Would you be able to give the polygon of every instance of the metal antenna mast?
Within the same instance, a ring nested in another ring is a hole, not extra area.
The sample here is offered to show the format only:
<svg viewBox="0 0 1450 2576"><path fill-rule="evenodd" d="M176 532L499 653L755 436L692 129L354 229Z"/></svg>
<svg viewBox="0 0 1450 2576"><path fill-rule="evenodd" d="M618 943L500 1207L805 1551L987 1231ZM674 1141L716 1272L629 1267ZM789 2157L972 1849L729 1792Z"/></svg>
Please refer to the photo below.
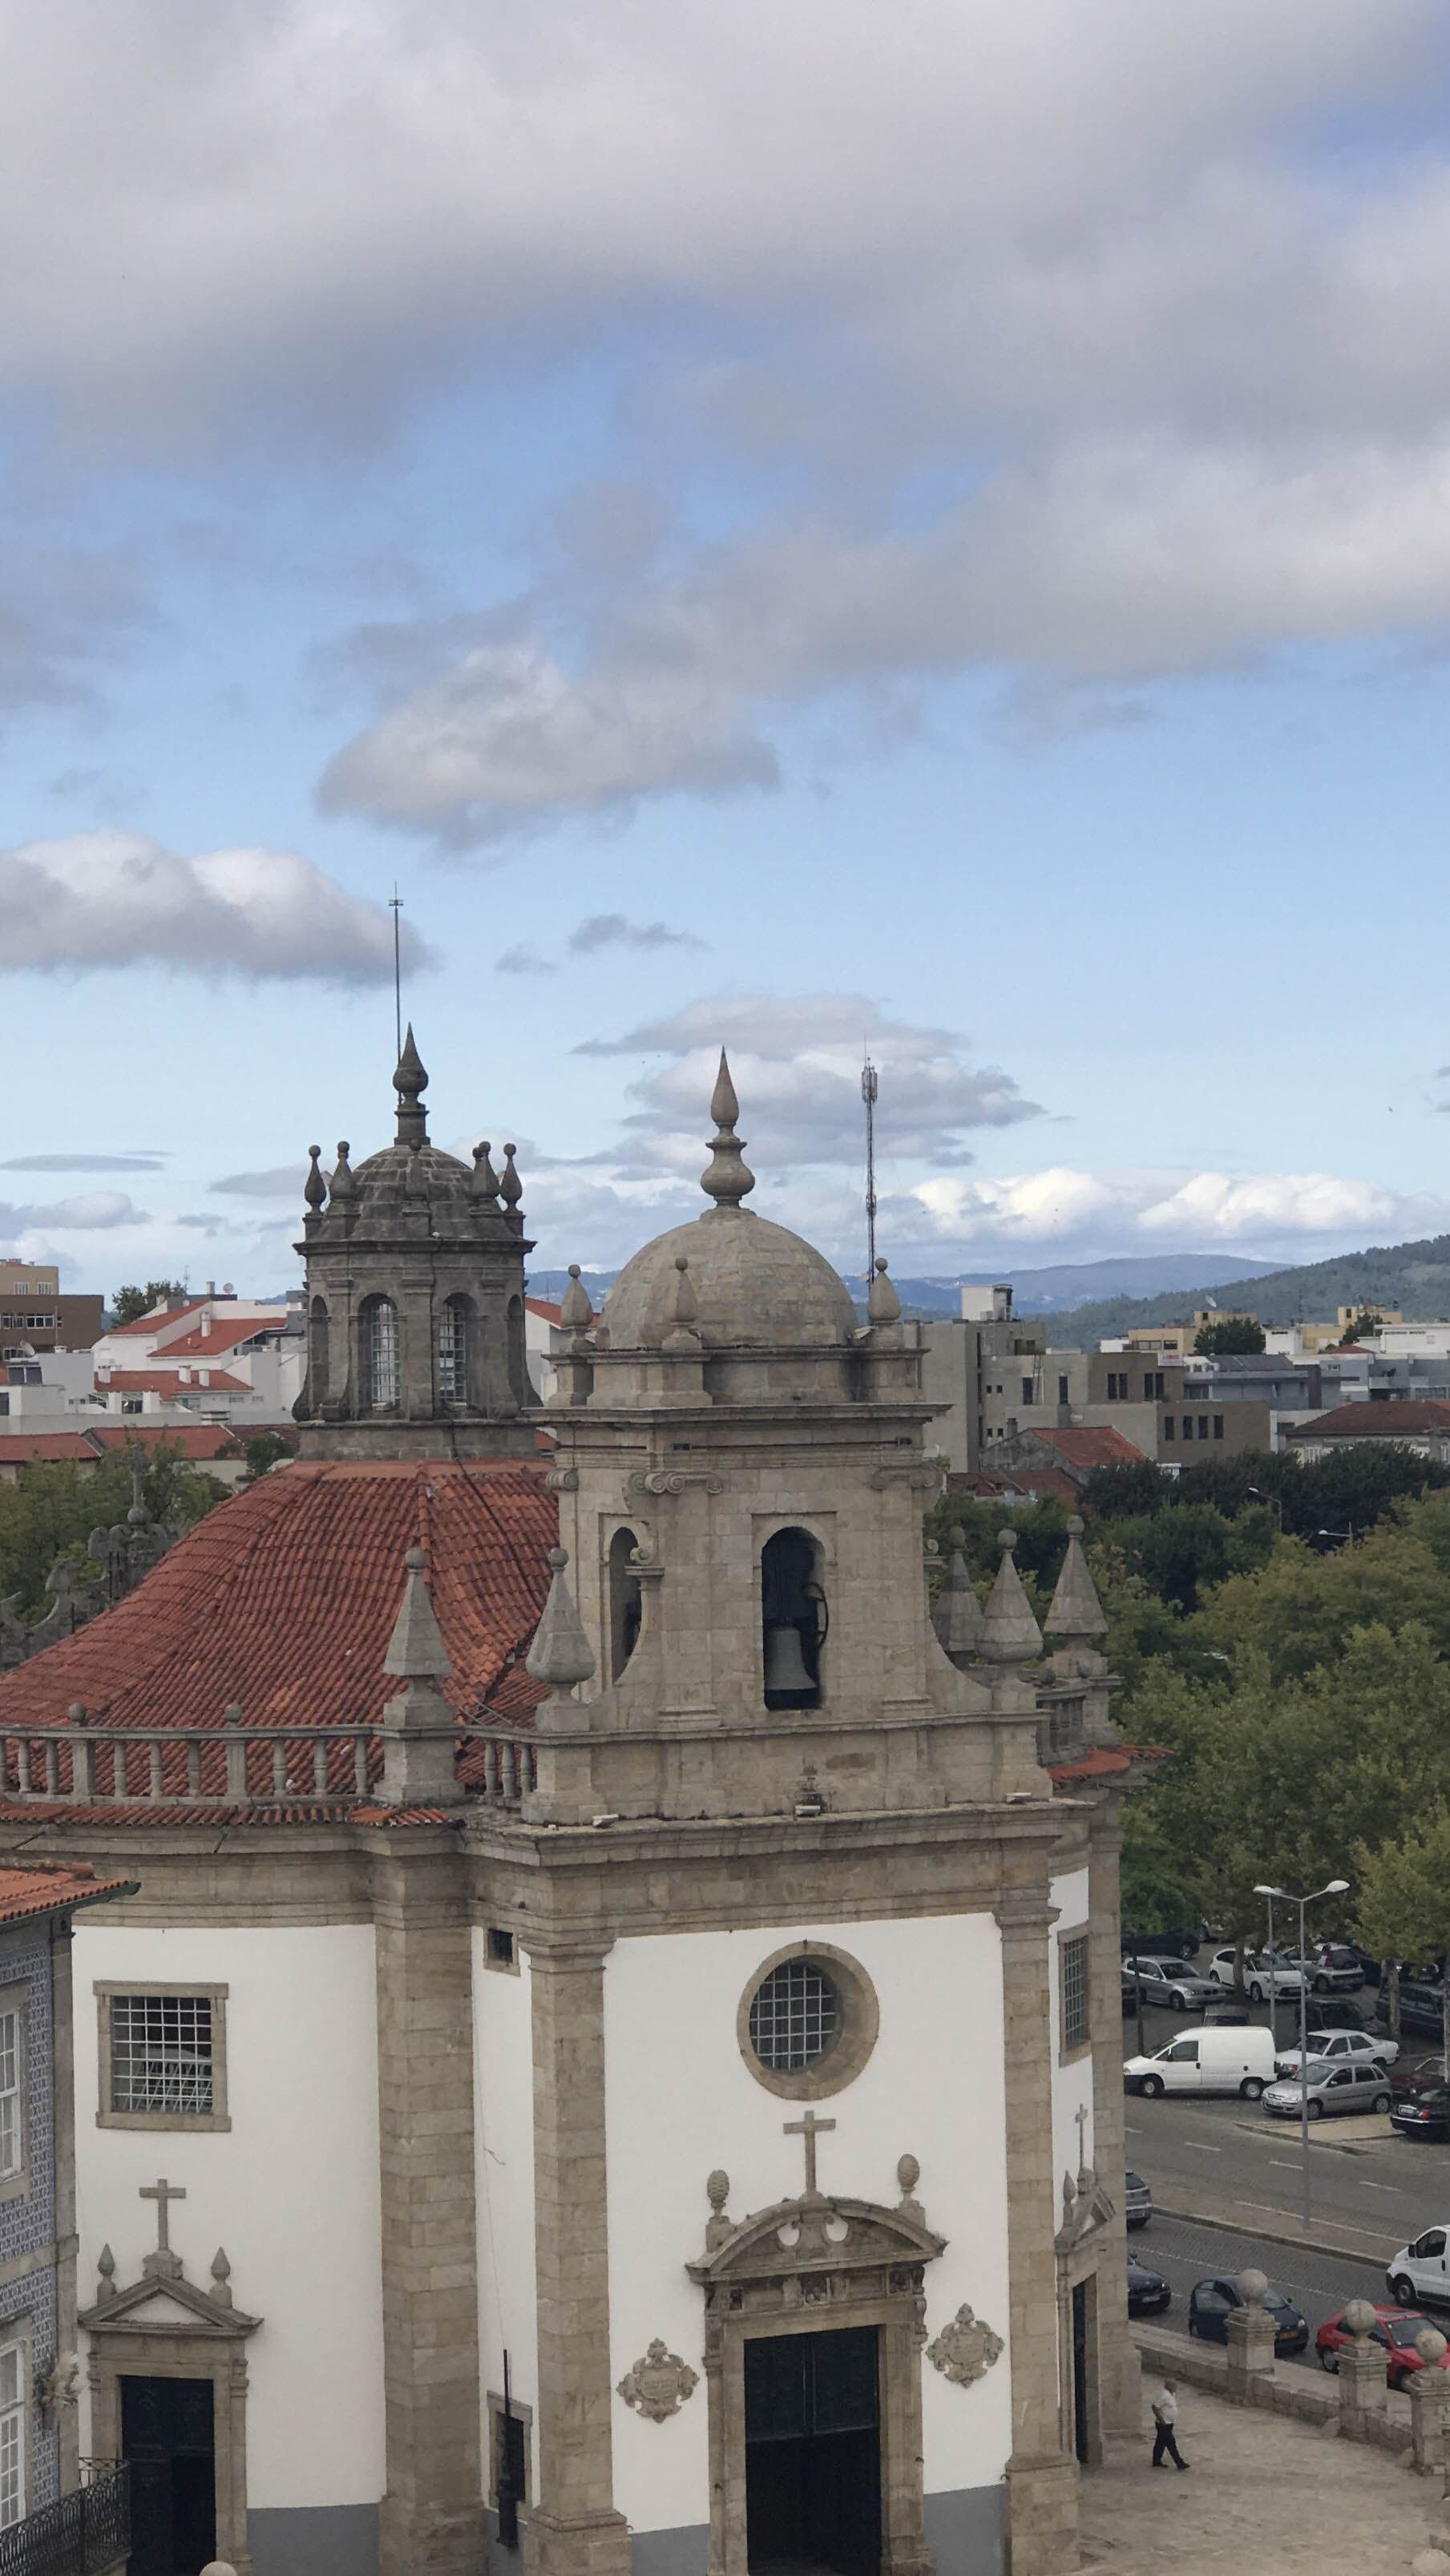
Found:
<svg viewBox="0 0 1450 2576"><path fill-rule="evenodd" d="M402 904L395 879L394 893L389 905L394 917L394 954L396 1060L401 1062L402 1046L400 945L400 915Z"/></svg>
<svg viewBox="0 0 1450 2576"><path fill-rule="evenodd" d="M877 1206L874 1165L874 1111L878 1096L878 1075L867 1052L861 1077L861 1093L865 1109L866 1135L866 1207L868 1246L867 1286L875 1274L875 1233Z"/></svg>

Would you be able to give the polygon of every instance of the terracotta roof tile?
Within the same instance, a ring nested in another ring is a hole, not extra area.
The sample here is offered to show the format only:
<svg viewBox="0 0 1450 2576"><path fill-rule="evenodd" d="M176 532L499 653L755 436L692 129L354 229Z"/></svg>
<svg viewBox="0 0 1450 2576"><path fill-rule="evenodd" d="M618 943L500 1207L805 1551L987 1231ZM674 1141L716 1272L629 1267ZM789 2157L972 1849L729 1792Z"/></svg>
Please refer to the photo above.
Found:
<svg viewBox="0 0 1450 2576"><path fill-rule="evenodd" d="M248 1381L217 1368L209 1369L205 1384L193 1368L184 1377L179 1367L158 1365L153 1367L130 1369L112 1367L97 1372L96 1385L103 1392L154 1392L162 1394L225 1392L249 1393L253 1391Z"/></svg>
<svg viewBox="0 0 1450 2576"><path fill-rule="evenodd" d="M1394 1398L1377 1401L1366 1399L1345 1403L1309 1421L1291 1426L1286 1436L1295 1442L1325 1438L1387 1438L1421 1436L1427 1433L1450 1433L1450 1402L1431 1399Z"/></svg>
<svg viewBox="0 0 1450 2576"><path fill-rule="evenodd" d="M100 1878L91 1865L78 1861L42 1860L25 1863L6 1860L0 1867L0 1924L101 1902L123 1893L134 1893L139 1882L117 1877Z"/></svg>
<svg viewBox="0 0 1450 2576"><path fill-rule="evenodd" d="M119 1423L90 1423L82 1436L88 1444L96 1443L105 1451L124 1450L138 1444L144 1447L167 1445L186 1458L205 1459L242 1455L242 1442L228 1426L187 1423L160 1424L132 1419ZM285 1435L292 1426L248 1424L248 1437L255 1436L262 1430L281 1430Z"/></svg>
<svg viewBox="0 0 1450 2576"><path fill-rule="evenodd" d="M1081 1467L1143 1461L1146 1454L1114 1427L1101 1425L1045 1428L1033 1427L1032 1437L1048 1445L1072 1464Z"/></svg>
<svg viewBox="0 0 1450 2576"><path fill-rule="evenodd" d="M33 1462L54 1463L96 1463L97 1452L81 1431L34 1433L17 1431L0 1434L0 1464L13 1465Z"/></svg>
<svg viewBox="0 0 1450 2576"><path fill-rule="evenodd" d="M401 1597L405 1548L420 1543L428 1553L432 1600L454 1669L441 1687L460 1716L526 1721L542 1694L522 1665L548 1586L547 1552L557 1537L557 1515L542 1463L289 1463L219 1506L172 1548L144 1583L117 1606L0 1678L0 1727L43 1727L64 1722L70 1702L82 1701L96 1726L161 1727L219 1724L224 1706L237 1702L249 1726L375 1726L396 1685L382 1666Z"/></svg>
<svg viewBox="0 0 1450 2576"><path fill-rule="evenodd" d="M204 1299L189 1300L170 1310L161 1309L123 1325L116 1325L109 1328L112 1335L137 1336L155 1332L169 1323L175 1323L188 1313L201 1313L208 1301Z"/></svg>
<svg viewBox="0 0 1450 2576"><path fill-rule="evenodd" d="M222 1354L261 1334L281 1334L285 1327L285 1315L279 1308L274 1317L247 1316L213 1317L204 1324L165 1344L159 1356L168 1362Z"/></svg>

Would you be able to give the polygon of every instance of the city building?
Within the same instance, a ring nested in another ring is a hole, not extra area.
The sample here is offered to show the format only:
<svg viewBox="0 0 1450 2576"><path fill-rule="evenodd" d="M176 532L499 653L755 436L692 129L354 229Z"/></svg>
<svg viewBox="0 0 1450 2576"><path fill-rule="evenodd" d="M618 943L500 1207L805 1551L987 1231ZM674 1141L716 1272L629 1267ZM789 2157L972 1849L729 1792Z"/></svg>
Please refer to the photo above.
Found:
<svg viewBox="0 0 1450 2576"><path fill-rule="evenodd" d="M1102 1619L1075 1529L1041 1633L1005 1547L985 1604L953 1550L929 1614L921 1512L936 1483L922 1344L879 1265L864 1329L831 1265L786 1227L755 1216L723 1057L700 1216L639 1250L594 1318L576 1281L561 1302L553 1403L532 1403L525 1356L521 1184L430 1146L410 1032L393 1145L308 1183L302 1456L210 1514L115 1608L0 1679L0 1841L124 1872L140 1886L75 1935L84 2444L146 2461L131 2573L218 2556L248 2576L504 2576L565 2576L731 2576L765 2560L874 2554L882 2570L1056 2576L1077 2564L1077 2485L1112 2427L1137 2428L1141 2374L1125 2327L1118 1802L1141 1763L1110 1725Z"/></svg>
<svg viewBox="0 0 1450 2576"><path fill-rule="evenodd" d="M1202 1330L1213 1325L1256 1321L1253 1316L1241 1310L1207 1307L1195 1311L1189 1321L1130 1328L1121 1336L1130 1352L1158 1352L1164 1357L1188 1358L1194 1354L1197 1337Z"/></svg>
<svg viewBox="0 0 1450 2576"><path fill-rule="evenodd" d="M1023 1435L1079 1427L1113 1428L1139 1455L1174 1468L1206 1442L1221 1456L1272 1446L1271 1405L1262 1397L1249 1397L1233 1373L1220 1385L1214 1362L1172 1362L1155 1352L1111 1348L1092 1352L1049 1349L1018 1363L1019 1400L1010 1405L982 1463L1016 1463L1018 1454L1010 1445Z"/></svg>
<svg viewBox="0 0 1450 2576"><path fill-rule="evenodd" d="M0 1359L25 1357L44 1351L89 1349L102 1330L103 1302L101 1295L61 1293L57 1267L10 1256L0 1258Z"/></svg>
<svg viewBox="0 0 1450 2576"><path fill-rule="evenodd" d="M204 1296L173 1299L145 1316L101 1334L92 1351L94 1393L107 1410L126 1416L222 1421L249 1428L290 1418L304 1378L305 1340L300 1310L285 1301L249 1301L209 1287Z"/></svg>
<svg viewBox="0 0 1450 2576"><path fill-rule="evenodd" d="M1386 1442L1442 1464L1450 1464L1450 1401L1434 1401L1406 1397L1383 1405L1352 1401L1286 1430L1283 1445L1307 1462L1317 1462L1348 1444L1365 1441Z"/></svg>
<svg viewBox="0 0 1450 2576"><path fill-rule="evenodd" d="M930 1444L954 1471L980 1467L1006 1431L1009 1416L1018 1410L1022 1387L1031 1377L1047 1340L1044 1326L1014 1318L1012 1286L998 1283L990 1288L962 1286L959 1317L927 1322L923 1329L923 1392L940 1410L931 1429Z"/></svg>

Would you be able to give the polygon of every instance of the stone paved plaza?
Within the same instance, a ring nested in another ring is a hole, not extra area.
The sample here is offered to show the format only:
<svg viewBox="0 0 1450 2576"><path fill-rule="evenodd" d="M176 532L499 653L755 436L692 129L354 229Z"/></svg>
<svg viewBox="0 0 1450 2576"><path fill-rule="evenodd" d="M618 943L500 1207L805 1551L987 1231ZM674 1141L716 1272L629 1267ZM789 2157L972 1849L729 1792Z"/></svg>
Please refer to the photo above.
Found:
<svg viewBox="0 0 1450 2576"><path fill-rule="evenodd" d="M1179 2441L1190 2473L1150 2469L1151 2439L1110 2441L1104 2468L1083 2478L1082 2493L1083 2565L1112 2571L1112 2576L1197 2576L1320 2576L1328 2568L1356 2569L1375 2576L1407 2576L1413 2556L1431 2542L1450 2547L1450 2518L1432 2480L1416 2477L1386 2452L1347 2443L1319 2429L1180 2387Z"/></svg>

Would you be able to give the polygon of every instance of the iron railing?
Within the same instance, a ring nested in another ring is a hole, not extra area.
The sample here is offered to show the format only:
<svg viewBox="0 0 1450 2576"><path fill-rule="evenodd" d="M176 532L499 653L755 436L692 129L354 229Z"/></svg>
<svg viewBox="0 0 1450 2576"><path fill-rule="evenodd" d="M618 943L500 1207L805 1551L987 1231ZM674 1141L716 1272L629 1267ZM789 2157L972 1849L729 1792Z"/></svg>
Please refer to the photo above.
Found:
<svg viewBox="0 0 1450 2576"><path fill-rule="evenodd" d="M124 2565L130 2547L129 2470L125 2462L102 2469L78 2490L32 2512L0 2534L0 2576L106 2576Z"/></svg>

